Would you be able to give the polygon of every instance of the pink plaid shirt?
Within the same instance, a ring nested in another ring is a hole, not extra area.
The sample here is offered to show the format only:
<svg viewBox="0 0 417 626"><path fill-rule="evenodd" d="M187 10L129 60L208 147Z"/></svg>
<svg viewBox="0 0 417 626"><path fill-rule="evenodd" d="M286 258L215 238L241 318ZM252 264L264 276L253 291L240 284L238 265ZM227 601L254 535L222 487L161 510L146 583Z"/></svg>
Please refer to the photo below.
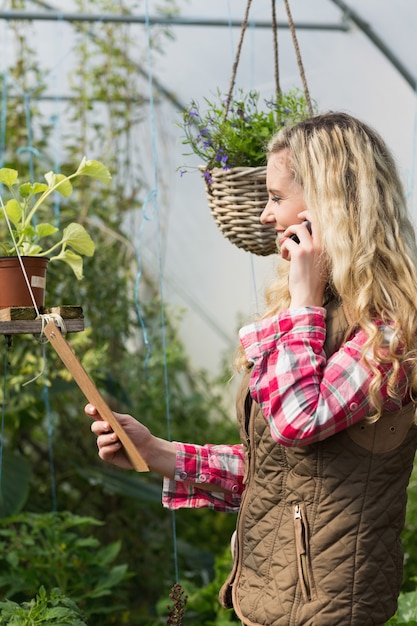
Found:
<svg viewBox="0 0 417 626"><path fill-rule="evenodd" d="M367 338L363 330L358 329L328 360L323 349L326 336L326 309L319 307L304 307L282 311L275 316L241 328L240 339L247 357L253 364L250 379L251 396L259 405L270 427L272 437L279 444L286 446L302 446L322 440L356 423L372 412L368 394L371 377L370 367L363 362L361 349ZM178 443L175 480L164 479L163 504L171 508L192 507L207 507L229 512L238 510L243 488L243 453L241 445L199 446ZM391 371L391 363L378 364L371 351L366 354L367 361L382 373L382 394L385 410L397 410L400 404L387 396L387 380ZM405 371L401 370L399 378L399 396L404 397L407 388ZM198 486L203 484L221 487L226 492L213 492ZM378 330L388 337L392 330L381 323Z"/></svg>

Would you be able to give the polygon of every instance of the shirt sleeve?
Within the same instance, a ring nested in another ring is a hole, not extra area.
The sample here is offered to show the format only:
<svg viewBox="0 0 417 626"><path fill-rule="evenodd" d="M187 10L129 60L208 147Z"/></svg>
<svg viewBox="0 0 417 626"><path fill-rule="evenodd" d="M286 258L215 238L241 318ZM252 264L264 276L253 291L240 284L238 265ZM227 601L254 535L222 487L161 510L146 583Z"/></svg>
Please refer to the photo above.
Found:
<svg viewBox="0 0 417 626"><path fill-rule="evenodd" d="M259 405L269 424L273 440L286 446L306 445L326 438L346 428L371 414L373 410L369 400L369 388L373 373L362 357L362 348L367 338L365 333L359 328L328 360L324 350L326 335L326 309L319 307L302 307L283 311L275 316L242 328L240 332L240 339L248 359L253 365L250 378L250 394ZM382 399L387 410L399 409L400 403L388 397L386 382L391 370L391 363L377 363L372 352L368 352L365 359L382 373ZM399 388L405 391L406 383L405 372L400 371ZM390 328L381 324L378 331L390 334Z"/></svg>
<svg viewBox="0 0 417 626"><path fill-rule="evenodd" d="M244 487L243 483L244 465L243 449L241 444L229 445L217 445L207 444L202 446L175 442L177 452L175 474L174 479L164 478L162 502L165 507L172 509L205 507L224 512L238 512ZM210 484L219 487L225 491L210 491Z"/></svg>

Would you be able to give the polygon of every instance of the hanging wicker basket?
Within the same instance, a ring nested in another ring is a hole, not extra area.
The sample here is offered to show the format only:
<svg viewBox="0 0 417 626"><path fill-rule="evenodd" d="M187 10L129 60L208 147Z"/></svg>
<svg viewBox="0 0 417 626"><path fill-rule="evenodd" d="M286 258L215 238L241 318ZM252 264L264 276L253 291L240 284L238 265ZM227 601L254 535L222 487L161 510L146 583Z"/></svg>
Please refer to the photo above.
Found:
<svg viewBox="0 0 417 626"><path fill-rule="evenodd" d="M206 169L203 165L199 167L204 179L207 199L212 214L219 229L226 238L238 247L257 255L266 256L277 252L276 243L276 231L270 226L266 226L260 223L260 216L268 200L268 195L266 189L266 167L236 167L226 170L219 168L213 168L210 172L210 182L205 175Z"/></svg>

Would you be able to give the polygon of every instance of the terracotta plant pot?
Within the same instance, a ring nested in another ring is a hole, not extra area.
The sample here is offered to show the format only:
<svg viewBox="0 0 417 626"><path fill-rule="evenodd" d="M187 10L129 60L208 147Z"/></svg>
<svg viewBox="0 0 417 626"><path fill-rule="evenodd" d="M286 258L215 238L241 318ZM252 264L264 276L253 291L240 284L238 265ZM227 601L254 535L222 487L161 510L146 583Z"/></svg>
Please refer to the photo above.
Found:
<svg viewBox="0 0 417 626"><path fill-rule="evenodd" d="M18 257L0 257L0 309L12 307L34 307L31 291L38 308L44 308L46 277L46 272L49 259L42 257L21 257L28 281L27 282ZM29 290L28 282L30 286Z"/></svg>

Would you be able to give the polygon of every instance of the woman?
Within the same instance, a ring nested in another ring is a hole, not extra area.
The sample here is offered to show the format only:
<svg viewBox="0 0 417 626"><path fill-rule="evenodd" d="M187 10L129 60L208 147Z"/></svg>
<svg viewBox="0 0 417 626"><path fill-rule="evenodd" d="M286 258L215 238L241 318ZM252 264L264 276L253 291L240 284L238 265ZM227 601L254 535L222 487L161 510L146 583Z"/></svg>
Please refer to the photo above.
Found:
<svg viewBox="0 0 417 626"><path fill-rule="evenodd" d="M241 445L201 446L169 442L156 438L144 426L126 414L117 416L151 469L165 476L163 503L172 508L205 506L226 511L239 511L234 552L234 568L220 593L223 606L232 606L246 626L381 626L395 613L402 575L401 533L404 523L407 487L417 444L414 397L417 386L417 246L396 166L384 142L371 128L346 113L327 113L281 130L269 144L267 168L268 201L260 221L275 228L282 260L278 277L267 293L267 309L262 319L240 330L241 351L237 360L245 372L236 402ZM124 467L131 467L116 436L91 405L87 405L101 458Z"/></svg>

